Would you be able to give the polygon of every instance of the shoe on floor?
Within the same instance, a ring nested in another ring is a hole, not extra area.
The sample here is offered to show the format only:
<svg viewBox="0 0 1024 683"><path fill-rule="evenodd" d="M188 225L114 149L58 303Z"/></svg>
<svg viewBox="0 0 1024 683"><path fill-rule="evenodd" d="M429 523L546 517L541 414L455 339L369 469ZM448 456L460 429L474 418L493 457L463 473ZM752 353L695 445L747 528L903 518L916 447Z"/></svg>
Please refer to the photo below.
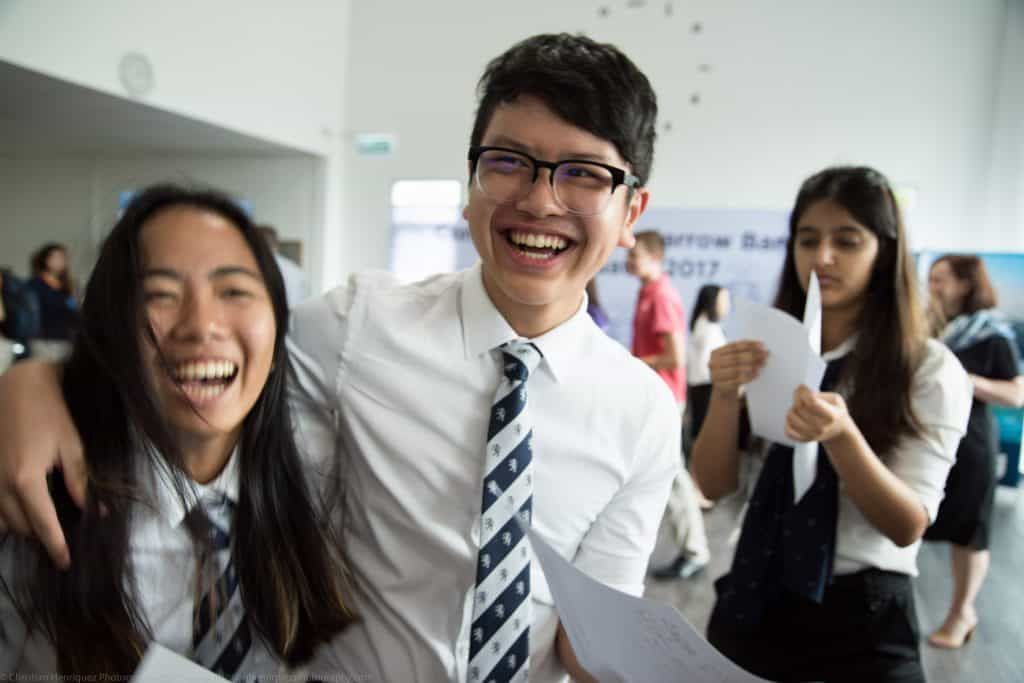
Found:
<svg viewBox="0 0 1024 683"><path fill-rule="evenodd" d="M947 618L946 622L936 631L927 638L927 642L933 647L941 649L959 649L969 642L977 625L977 620L959 619L955 618L951 620Z"/></svg>
<svg viewBox="0 0 1024 683"><path fill-rule="evenodd" d="M695 576L705 569L708 563L708 559L698 558L688 554L682 553L676 557L673 561L661 567L652 570L651 575L653 578L666 580L673 579L688 579Z"/></svg>

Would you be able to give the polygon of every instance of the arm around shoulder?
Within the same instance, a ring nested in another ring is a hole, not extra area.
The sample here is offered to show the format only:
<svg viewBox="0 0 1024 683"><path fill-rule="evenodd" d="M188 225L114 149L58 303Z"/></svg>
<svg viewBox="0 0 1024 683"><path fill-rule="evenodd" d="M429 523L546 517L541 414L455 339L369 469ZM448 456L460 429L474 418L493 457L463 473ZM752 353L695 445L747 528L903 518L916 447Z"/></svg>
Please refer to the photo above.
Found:
<svg viewBox="0 0 1024 683"><path fill-rule="evenodd" d="M47 485L47 473L56 467L61 467L70 496L80 506L84 506L87 481L87 473L81 443L64 401L60 384L60 370L58 366L38 361L25 361L8 370L0 379L0 432L6 437L0 441L0 529L36 537L59 566L66 566L69 561L68 552Z"/></svg>

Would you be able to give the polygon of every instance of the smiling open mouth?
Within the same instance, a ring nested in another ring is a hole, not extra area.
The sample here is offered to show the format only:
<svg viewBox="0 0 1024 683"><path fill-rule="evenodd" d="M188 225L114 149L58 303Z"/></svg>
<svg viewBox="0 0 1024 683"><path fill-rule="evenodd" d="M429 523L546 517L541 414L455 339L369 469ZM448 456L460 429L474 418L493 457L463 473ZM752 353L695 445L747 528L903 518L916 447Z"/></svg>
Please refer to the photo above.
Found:
<svg viewBox="0 0 1024 683"><path fill-rule="evenodd" d="M234 380L238 373L238 365L231 361L203 361L201 362L185 362L174 365L170 368L170 374L172 379L181 390L192 400L206 400L222 394Z"/></svg>
<svg viewBox="0 0 1024 683"><path fill-rule="evenodd" d="M555 257L573 246L574 242L561 236L513 231L507 231L504 238L522 255L533 260L544 261Z"/></svg>

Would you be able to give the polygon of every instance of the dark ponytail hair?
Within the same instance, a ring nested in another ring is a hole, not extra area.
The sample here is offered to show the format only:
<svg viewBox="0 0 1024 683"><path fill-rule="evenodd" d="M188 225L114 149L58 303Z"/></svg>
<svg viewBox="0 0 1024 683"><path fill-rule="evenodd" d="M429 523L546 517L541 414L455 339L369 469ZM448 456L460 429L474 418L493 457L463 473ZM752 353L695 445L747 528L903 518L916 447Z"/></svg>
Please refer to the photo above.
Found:
<svg viewBox="0 0 1024 683"><path fill-rule="evenodd" d="M848 403L851 416L875 452L881 455L891 450L903 436L921 433L921 424L911 405L913 378L923 354L927 331L907 242L905 227L894 195L886 178L870 167L830 167L808 178L800 189L790 217L786 256L775 306L799 318L803 313L807 295L798 277L793 256L798 224L803 214L814 203L824 200L835 202L878 238L879 249L857 326L859 333L857 344L843 372L843 381L851 383L853 391Z"/></svg>
<svg viewBox="0 0 1024 683"><path fill-rule="evenodd" d="M691 316L688 328L692 331L695 327L697 321L702 314L711 322L719 322L718 299L722 287L712 284L708 284L701 287L698 294Z"/></svg>
<svg viewBox="0 0 1024 683"><path fill-rule="evenodd" d="M64 371L63 394L82 440L88 469L89 489L84 511L73 505L62 483L50 484L73 562L68 572L57 571L43 552L34 552L13 596L28 627L41 629L55 646L61 673L132 674L152 637L140 610L130 560L130 524L139 504L152 504L140 477L152 469L169 476L184 504L195 498L180 451L160 411L143 367L142 334L152 335L144 308L139 231L158 212L174 207L191 207L223 217L237 228L254 255L274 308L276 331L272 370L253 408L245 418L236 456L239 460L239 498L233 525L232 558L240 578L241 596L251 628L279 658L293 666L309 659L317 646L328 641L356 619L349 602L351 591L338 534L330 523L331 509L310 490L296 444L287 396L288 362L285 343L288 313L282 278L268 247L242 209L222 194L159 184L136 195L105 241L86 290L83 306L83 326ZM189 527L198 555L209 549L205 529Z"/></svg>

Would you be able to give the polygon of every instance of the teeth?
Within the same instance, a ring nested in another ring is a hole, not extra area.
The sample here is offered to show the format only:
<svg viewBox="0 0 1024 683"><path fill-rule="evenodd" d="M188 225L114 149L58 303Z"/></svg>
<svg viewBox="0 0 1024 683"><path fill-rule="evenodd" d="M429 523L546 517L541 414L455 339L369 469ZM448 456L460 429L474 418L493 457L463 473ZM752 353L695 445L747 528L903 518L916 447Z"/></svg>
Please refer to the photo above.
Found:
<svg viewBox="0 0 1024 683"><path fill-rule="evenodd" d="M176 380L189 382L193 381L229 377L236 372L236 364L230 361L208 361L206 362L186 362L175 367L172 374Z"/></svg>
<svg viewBox="0 0 1024 683"><path fill-rule="evenodd" d="M520 246L526 246L534 248L551 249L561 250L566 248L568 244L564 238L553 235L539 235L534 233L512 232L510 236L511 241Z"/></svg>
<svg viewBox="0 0 1024 683"><path fill-rule="evenodd" d="M547 260L555 256L551 253L544 253L522 252L525 257L535 260Z"/></svg>
<svg viewBox="0 0 1024 683"><path fill-rule="evenodd" d="M227 384L202 385L191 383L183 384L183 388L186 394L191 400L202 401L212 398L224 392L227 388Z"/></svg>

